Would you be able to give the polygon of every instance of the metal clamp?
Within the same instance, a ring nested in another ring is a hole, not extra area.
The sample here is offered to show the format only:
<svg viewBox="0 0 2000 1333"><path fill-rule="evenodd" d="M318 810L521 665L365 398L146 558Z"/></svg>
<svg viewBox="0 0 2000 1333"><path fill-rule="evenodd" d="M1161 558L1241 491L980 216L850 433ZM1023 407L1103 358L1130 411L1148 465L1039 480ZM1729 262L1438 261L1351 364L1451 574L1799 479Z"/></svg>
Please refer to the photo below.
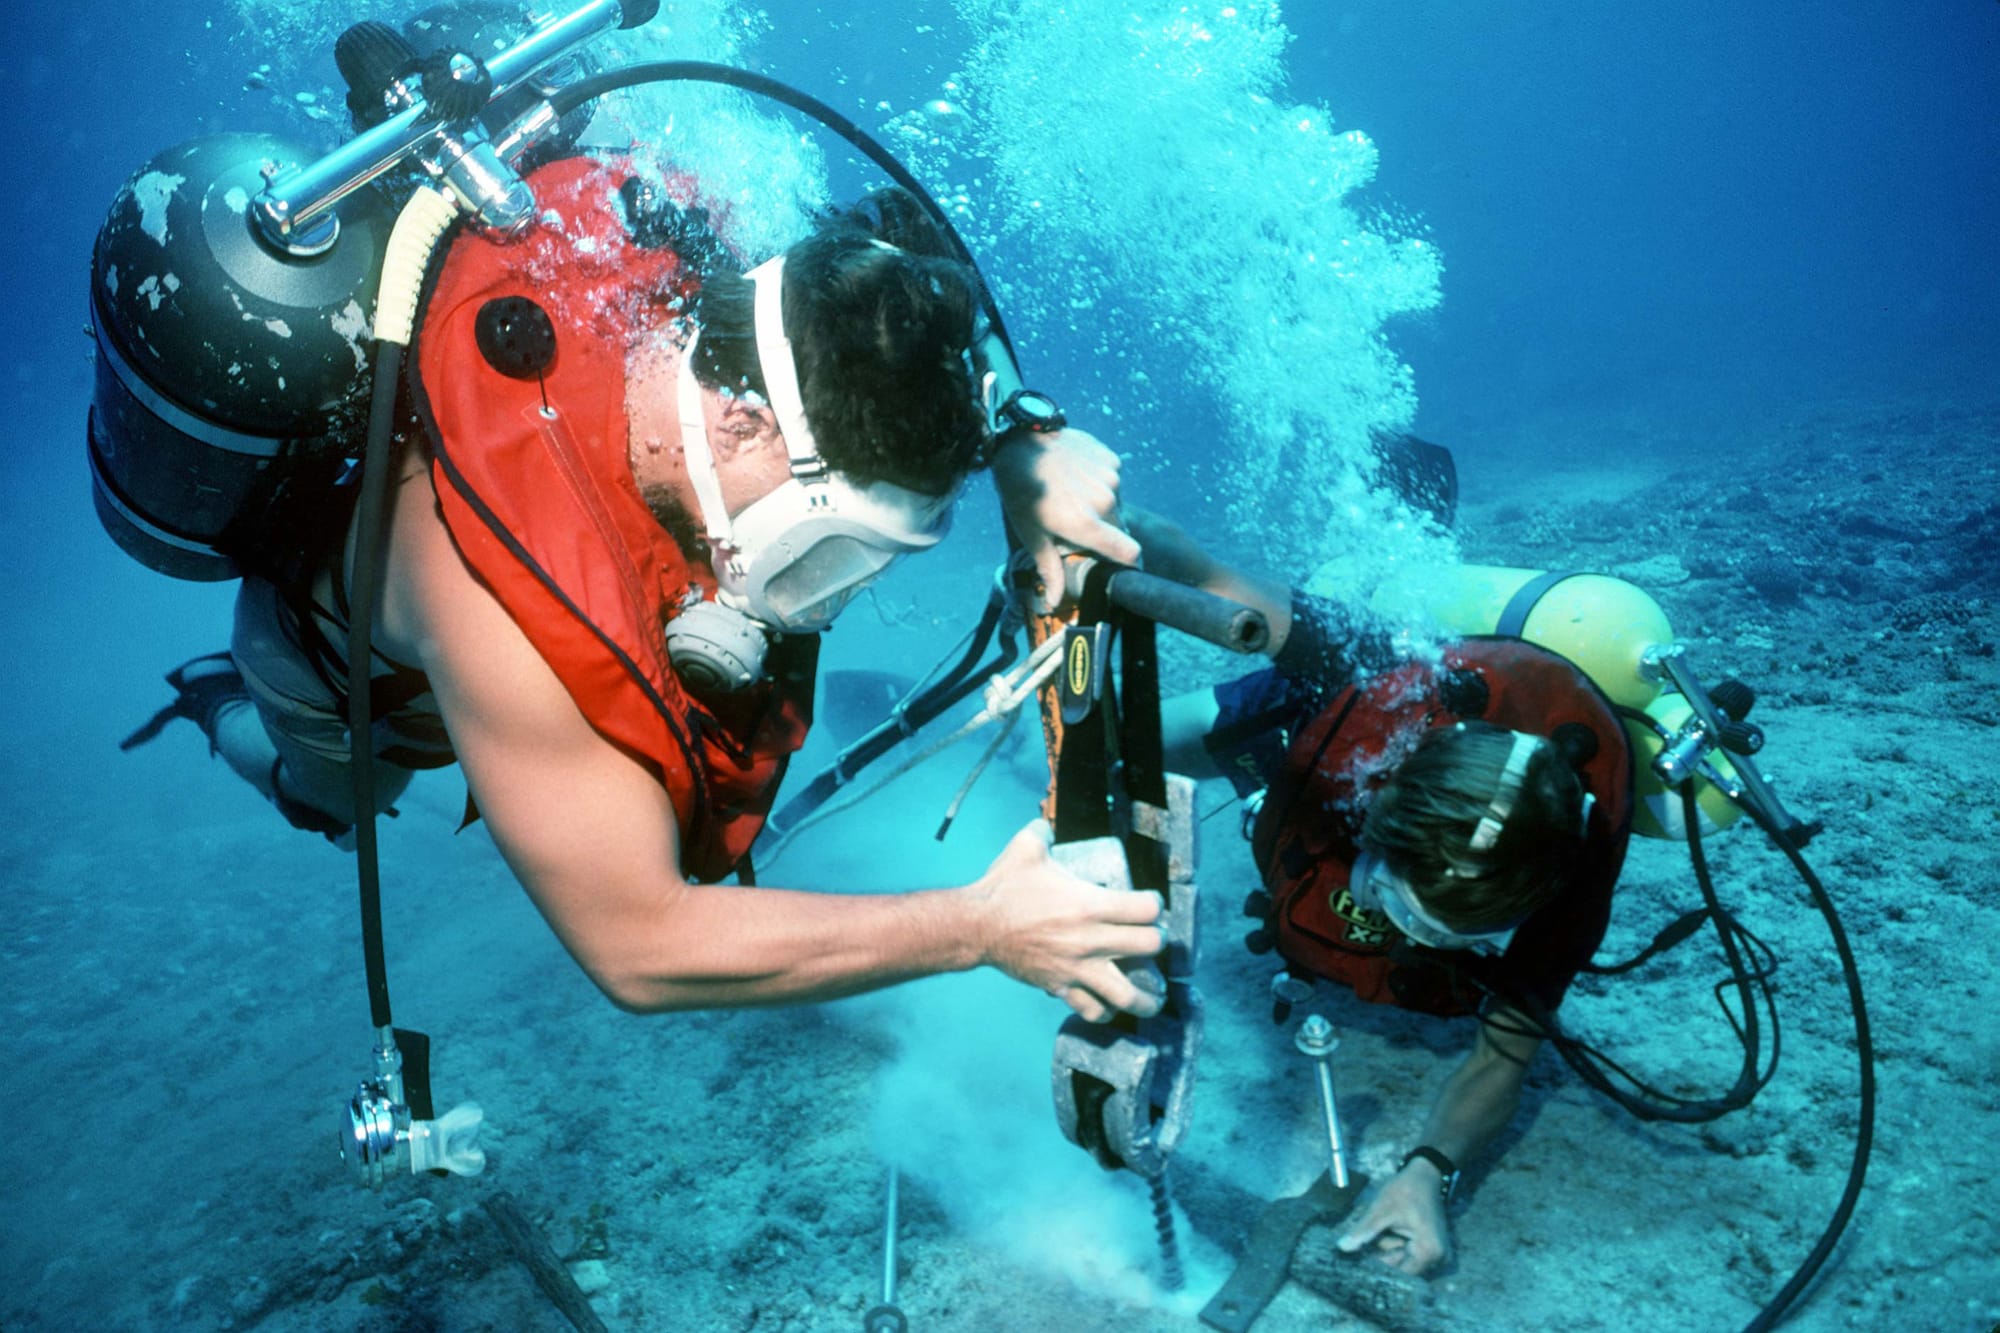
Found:
<svg viewBox="0 0 2000 1333"><path fill-rule="evenodd" d="M1203 1033L1203 1002L1192 981L1197 952L1193 781L1178 775L1168 777L1168 809L1134 808L1135 822L1165 822L1170 886L1161 973L1151 965L1133 978L1139 985L1163 987L1163 1006L1155 1017L1098 1024L1071 1017L1057 1034L1052 1065L1052 1083L1059 1126L1065 1135L1110 1169L1127 1168L1148 1179L1159 1177L1190 1124L1194 1071ZM1114 836L1057 846L1054 854L1073 873L1110 888L1132 888L1123 847Z"/></svg>
<svg viewBox="0 0 2000 1333"><path fill-rule="evenodd" d="M1202 1037L1202 1007L1199 993L1187 987L1181 1013L1171 1019L1142 1019L1131 1034L1073 1017L1065 1021L1057 1036L1052 1078L1058 1122L1066 1137L1088 1151L1107 1169L1127 1168L1148 1179L1160 1174L1185 1135L1190 1119L1194 1068Z"/></svg>

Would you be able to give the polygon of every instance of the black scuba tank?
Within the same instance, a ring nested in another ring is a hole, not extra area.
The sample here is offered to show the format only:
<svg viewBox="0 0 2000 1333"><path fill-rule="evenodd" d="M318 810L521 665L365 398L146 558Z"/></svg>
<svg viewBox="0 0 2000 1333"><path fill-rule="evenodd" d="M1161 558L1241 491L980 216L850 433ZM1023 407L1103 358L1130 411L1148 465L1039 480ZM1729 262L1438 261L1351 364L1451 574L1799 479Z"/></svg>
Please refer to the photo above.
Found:
<svg viewBox="0 0 2000 1333"><path fill-rule="evenodd" d="M373 191L356 191L336 207L337 228L295 251L271 245L253 227L248 206L273 168L311 160L313 155L271 135L236 133L201 138L161 152L130 178L115 199L95 242L89 304L95 344L95 384L87 435L96 510L111 538L147 567L178 578L214 581L268 569L296 553L316 507L323 511L338 479L361 449L371 376L368 350L383 252L393 218Z"/></svg>

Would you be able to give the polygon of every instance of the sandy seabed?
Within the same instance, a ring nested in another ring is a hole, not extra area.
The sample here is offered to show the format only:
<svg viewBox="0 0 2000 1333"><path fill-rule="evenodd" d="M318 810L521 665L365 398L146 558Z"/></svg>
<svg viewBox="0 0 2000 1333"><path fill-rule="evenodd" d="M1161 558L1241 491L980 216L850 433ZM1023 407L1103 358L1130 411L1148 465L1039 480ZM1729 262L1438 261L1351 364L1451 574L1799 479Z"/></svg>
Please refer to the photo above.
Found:
<svg viewBox="0 0 2000 1333"><path fill-rule="evenodd" d="M1063 1010L989 974L947 978L825 1008L631 1018L611 1008L568 961L480 833L452 834L462 793L451 775L423 778L383 834L397 1020L433 1033L439 1102L476 1098L488 1114L489 1171L475 1181L399 1181L373 1195L349 1185L333 1152L334 1125L369 1051L349 858L276 820L204 756L191 727L127 757L112 745L156 703L148 694L0 760L0 791L25 818L0 835L7 890L5 1080L12 1140L0 1176L0 1327L8 1333L79 1329L520 1330L565 1328L479 1206L504 1188L593 1285L596 1311L612 1330L853 1330L880 1293L884 1164L903 1166L900 1300L915 1330L1191 1330L1265 1199L1302 1189L1325 1162L1311 1072L1268 1012L1269 961L1243 950L1238 908L1254 877L1231 810L1205 824L1203 985L1210 1011L1193 1131L1174 1168L1191 1289L1159 1294L1144 1189L1098 1171L1058 1137L1048 1105L1047 1046ZM1793 811L1827 826L1808 850L1851 935L1869 1000L1880 1085L1873 1163L1852 1226L1787 1327L1987 1332L2000 1323L2000 1244L1992 1144L2000 1125L1999 768L1992 760L2000 669L2000 413L1932 407L1802 411L1725 438L1665 439L1649 424L1543 423L1531 445L1461 445L1468 559L1624 573L1656 594L1709 679L1734 673L1760 687L1766 770ZM1745 824L1708 844L1723 900L1780 955L1781 1067L1752 1107L1704 1128L1635 1122L1544 1052L1499 1160L1473 1168L1454 1212L1457 1255L1430 1284L1435 1328L1733 1330L1748 1322L1809 1251L1841 1194L1858 1122L1854 1028L1827 929L1787 864ZM1019 747L985 780L944 850L928 838L967 754L820 828L770 874L774 882L907 886L973 874L1032 804L1038 756ZM1563 1015L1576 1031L1674 1091L1717 1093L1734 1077L1737 1048L1710 992L1723 967L1705 933L1637 975L1580 981ZM1344 1120L1362 1170L1390 1170L1471 1030L1351 1002L1331 1004ZM1635 841L1604 954L1627 957L1697 899L1683 847ZM1267 1309L1259 1333L1369 1328L1294 1282Z"/></svg>

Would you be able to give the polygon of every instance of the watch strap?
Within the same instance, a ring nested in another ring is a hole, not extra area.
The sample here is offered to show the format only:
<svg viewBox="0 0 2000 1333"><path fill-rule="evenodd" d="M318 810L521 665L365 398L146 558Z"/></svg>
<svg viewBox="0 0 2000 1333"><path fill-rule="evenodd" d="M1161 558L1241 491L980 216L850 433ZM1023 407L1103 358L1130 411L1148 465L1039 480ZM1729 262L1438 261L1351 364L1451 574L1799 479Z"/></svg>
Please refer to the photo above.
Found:
<svg viewBox="0 0 2000 1333"><path fill-rule="evenodd" d="M1441 1192L1445 1200L1449 1201L1455 1192L1461 1170L1450 1157L1440 1150L1430 1145L1420 1145L1408 1153L1402 1160L1399 1169L1406 1168L1412 1161L1421 1160L1427 1161L1439 1171L1441 1176Z"/></svg>

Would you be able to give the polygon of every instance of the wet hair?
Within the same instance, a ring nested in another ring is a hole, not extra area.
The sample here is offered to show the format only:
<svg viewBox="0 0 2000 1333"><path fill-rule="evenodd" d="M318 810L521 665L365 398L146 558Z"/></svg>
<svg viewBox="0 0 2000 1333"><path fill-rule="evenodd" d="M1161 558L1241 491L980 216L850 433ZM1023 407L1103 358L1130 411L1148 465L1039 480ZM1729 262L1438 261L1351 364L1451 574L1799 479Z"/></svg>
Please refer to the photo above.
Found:
<svg viewBox="0 0 2000 1333"><path fill-rule="evenodd" d="M1530 756L1520 789L1493 847L1475 852L1470 844L1500 785L1515 733L1480 721L1429 731L1370 804L1361 835L1361 844L1407 880L1427 910L1444 924L1467 931L1495 930L1514 924L1554 899L1572 881L1582 852L1583 786L1564 745L1544 743Z"/></svg>
<svg viewBox="0 0 2000 1333"><path fill-rule="evenodd" d="M793 345L805 412L828 466L860 485L883 480L933 496L948 493L977 465L989 440L969 352L980 310L976 275L952 257L943 233L911 195L884 189L848 210L823 216L815 233L786 252L783 317ZM765 394L754 329L754 283L738 273L718 272L708 275L694 311L702 332L695 359L696 378L710 387Z"/></svg>

